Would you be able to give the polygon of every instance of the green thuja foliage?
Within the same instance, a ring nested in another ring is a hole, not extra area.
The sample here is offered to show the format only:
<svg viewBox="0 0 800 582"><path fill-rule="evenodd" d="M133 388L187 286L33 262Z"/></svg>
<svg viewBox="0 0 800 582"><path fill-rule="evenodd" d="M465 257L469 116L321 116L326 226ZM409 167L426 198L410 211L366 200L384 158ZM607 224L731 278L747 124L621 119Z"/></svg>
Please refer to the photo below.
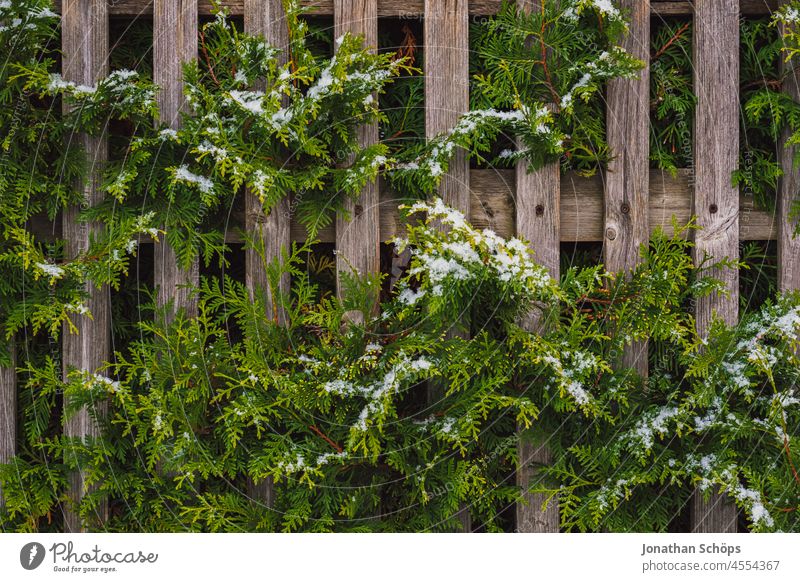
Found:
<svg viewBox="0 0 800 582"><path fill-rule="evenodd" d="M281 260L263 264L270 286L253 291L229 276L205 276L197 290L197 316L144 305L153 315L126 329L114 357L98 370L64 370L57 347L35 332L25 339L26 359L18 364L21 437L16 458L0 466L3 531L57 530L64 508L77 511L89 531L455 531L464 511L477 531L509 531L515 527L507 509L537 491L559 505L563 529L581 531L664 531L686 504L693 489L724 491L742 509L753 531L800 531L798 352L800 296L758 291L762 306L733 327L716 320L705 338L696 335L693 303L726 290L712 269L742 268L745 263L719 257L695 266L689 226L655 232L633 273L610 273L601 265L568 267L559 281L552 280L525 242L475 228L439 199L403 208L406 228L394 241L395 251L411 256L408 268L379 303L382 276L341 273L342 293L329 291L333 262L316 256L310 243L283 250ZM89 88L55 75L45 44L56 32L56 17L39 0L0 1L1 35L27 42L2 68L0 96L20 111L0 109L5 147L0 173L4 206L0 297L6 332L48 330L90 315L83 303L86 283L120 285L129 301L135 291L125 269L141 238L167 236L185 266L200 253L207 261L226 250L214 217L246 187L257 194L268 212L293 195L298 214L311 233L328 224L346 199L400 158L394 178L415 195L435 189L457 147L487 161L503 131L509 130L524 148L495 156L536 166L555 159L587 173L609 155L602 138L600 89L607 79L634 75L639 65L615 46L626 25L622 14L608 1L568 0L525 15L508 2L479 39L477 90L485 105L463 116L452 131L409 150L396 141L421 138L414 75L393 98L382 91L393 78L413 73L409 54L372 54L350 35L335 40L335 57L320 56L295 3L286 3L292 40L286 65L264 40L239 33L221 12L202 28L200 61L185 68L188 102L180 130L157 124L156 87L142 75L121 67ZM86 152L60 146L74 134L96 136L109 127L114 146L104 182L108 200L80 215L98 221L103 231L77 256L65 256L61 241L42 245L26 226L33 215L78 203ZM685 87L664 71L678 69L680 37L657 57L675 61L656 77L655 99L679 98ZM624 351L648 338L656 362L645 379L624 364ZM58 427L84 407L98 426L97 437L67 438ZM520 466L519 439L548 443L553 461L544 467ZM358 147L356 126L376 122L403 134L377 146ZM80 469L86 475L86 493L76 504L66 496L69 475ZM515 485L515 472L532 470L543 476L525 492ZM135 66L135 54L121 52L116 66ZM265 316L271 306L286 312L286 323ZM396 109L384 116L375 104L394 100ZM96 509L107 502L110 517L99 524ZM289 274L293 287L285 294L277 281ZM746 264L759 261L756 248L745 253ZM663 144L677 138L659 125ZM679 166L665 151L657 163ZM660 121L669 124L670 101Z"/></svg>
<svg viewBox="0 0 800 582"><path fill-rule="evenodd" d="M504 1L499 13L473 29L474 47L472 69L475 73L471 101L472 110L463 116L452 130L428 141L425 146L408 150L392 175L403 187L426 193L432 192L447 169L449 161L457 148L464 148L477 163L512 164L523 159L533 168L563 158L565 166L591 175L610 155L605 140L602 88L609 79L635 76L642 65L617 45L628 28L623 14L610 3L599 3L587 0L542 3L542 9L527 13L519 9L515 2ZM518 140L519 146L496 151L496 142L502 136Z"/></svg>
<svg viewBox="0 0 800 582"><path fill-rule="evenodd" d="M598 267L570 268L558 285L533 259L525 242L473 229L461 214L436 201L407 209L423 217L395 244L413 249L411 267L398 284L396 297L374 308L376 278L348 278L345 298L319 297L300 264L307 246L266 267L273 282L288 268L295 281L291 296L250 295L246 287L228 278L204 280L199 292L199 316L141 322L142 336L103 370L70 373L65 382L52 362L27 370L40 399L24 411L32 445L48 462L27 464L22 460L1 467L0 477L9 502L4 528L38 529L61 501L67 472L82 468L92 486L78 508L89 526L119 531L444 531L458 528L457 512L465 507L475 523L490 531L509 529L502 510L522 497L509 479L517 467L518 438L547 439L555 461L541 470L548 478L532 488L558 499L564 528L586 531L663 531L687 500L691 486L721 487L745 510L755 530L796 529L797 494L792 469L797 444L796 350L800 319L800 297L784 296L732 329L716 322L705 341L698 338L686 303L724 289L706 270L737 267L728 261L694 268L683 229L671 237L657 231L633 275L621 278ZM54 409L53 394L67 395L67 416L86 405L102 429L99 438L80 440L40 433ZM661 344L679 370L655 368L646 383L620 364L624 347L645 337ZM272 483L275 503L270 508L248 495L253 483ZM266 318L266 301L274 301L287 311L286 327ZM99 501L109 500L112 517L102 525L91 520ZM470 312L471 336L447 333L462 325ZM433 402L425 397L431 382L445 389ZM93 402L109 400L108 413L95 415ZM238 328L238 341L231 341L231 322Z"/></svg>
<svg viewBox="0 0 800 582"><path fill-rule="evenodd" d="M650 156L651 162L656 168L668 170L673 173L679 168L691 167L693 163L693 131L694 109L696 104L691 73L692 36L692 22L675 21L656 25L651 42L651 86L650 107L651 113Z"/></svg>
<svg viewBox="0 0 800 582"><path fill-rule="evenodd" d="M287 1L287 22L292 31L288 57L282 60L280 51L260 38L239 32L221 12L201 28L199 61L187 64L184 69L187 104L179 129L149 124L139 125L126 155L107 172L108 205L97 212L110 212L109 207L121 204L135 212L152 211L185 268L199 253L207 261L224 251L222 225L213 222L245 187L258 197L267 213L274 210L281 200L294 196L293 211L313 236L330 222L347 197L356 195L389 162L387 146L380 143L362 149L357 142L356 127L382 119L374 97L404 68L404 61L387 55L373 55L364 48L361 39L348 34L336 40L336 53L334 57L316 58L307 40L308 28L296 3Z"/></svg>
<svg viewBox="0 0 800 582"><path fill-rule="evenodd" d="M738 185L745 196L752 198L758 207L774 210L778 180L783 173L779 163L778 153L783 131L793 134L800 130L800 107L790 95L783 90L789 68L782 67L782 51L784 44L782 37L769 20L744 20L740 32L740 96L743 110L739 168L734 174L734 184Z"/></svg>
<svg viewBox="0 0 800 582"><path fill-rule="evenodd" d="M406 59L405 63L409 68L397 78L391 88L381 95L380 106L386 116L381 125L381 139L389 148L390 153L394 156L401 156L409 147L419 146L425 139L424 78L421 73L423 54L419 41L410 23L403 23L400 29L400 37L394 41L395 35L388 35L381 43L393 43L382 51L392 51L395 59Z"/></svg>
<svg viewBox="0 0 800 582"><path fill-rule="evenodd" d="M742 20L740 30L740 98L742 110L741 121L739 166L732 176L733 183L760 208L774 211L778 180L782 174L778 156L778 148L784 131L794 136L800 129L800 105L783 90L788 70L782 63L784 40L774 24L787 12L779 12L774 19ZM651 161L655 167L672 171L693 166L693 121L696 98L693 92L692 63L692 26L691 22L671 21L657 27L652 40L651 75Z"/></svg>
<svg viewBox="0 0 800 582"><path fill-rule="evenodd" d="M800 524L796 513L800 491L795 462L798 447L797 348L800 314L796 294L768 302L732 329L716 321L706 340L695 336L693 318L676 310L666 327L653 326L651 337L661 355L652 368L644 390L611 391L609 414L591 423L573 415L565 418L545 408L540 416L540 438L548 438L556 462L542 470L547 479L533 489L560 501L563 528L581 531L666 531L688 501L691 488L697 486L705 494L721 489L743 510L753 531L796 531ZM712 291L713 282L696 278L685 255L685 244L655 236L652 253L645 255L645 263L625 285L652 280L644 285L663 284L651 279L665 262L671 262L670 272L678 277L672 291L660 288L658 310L670 305L680 310L680 304ZM614 314L623 304L608 304L607 313Z"/></svg>
<svg viewBox="0 0 800 582"><path fill-rule="evenodd" d="M127 217L93 231L86 248L66 254L62 241L35 235L29 225L36 221L52 231L52 222L65 207L83 205L81 181L85 178L84 142L74 133L79 129L98 132L108 120L144 114L152 108L152 94L147 87L136 84L131 76L111 75L97 87L81 87L64 81L52 72L57 54L53 45L58 40L58 17L50 8L50 3L39 0L10 0L0 4L0 43L4 48L0 72L0 211L0 262L4 275L0 280L0 366L10 363L7 341L15 333L27 328L34 334L43 329L55 337L63 325L75 330L71 318L89 313L84 301L87 283L118 285L121 276L127 271L129 256L135 252L139 237L151 233L150 215ZM62 105L51 96L59 90L82 96L79 107L69 96ZM122 99L137 103L130 108L117 105Z"/></svg>

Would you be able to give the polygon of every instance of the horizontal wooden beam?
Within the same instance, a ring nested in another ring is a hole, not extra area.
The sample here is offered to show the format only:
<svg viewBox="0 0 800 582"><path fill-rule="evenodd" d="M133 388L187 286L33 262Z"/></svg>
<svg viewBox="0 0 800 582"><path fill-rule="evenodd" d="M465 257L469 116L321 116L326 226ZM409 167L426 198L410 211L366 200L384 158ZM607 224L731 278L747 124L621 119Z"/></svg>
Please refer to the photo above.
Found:
<svg viewBox="0 0 800 582"><path fill-rule="evenodd" d="M667 16L692 15L694 11L692 2L684 1L662 0L651 0L651 12L656 15ZM770 14L776 10L779 4L779 0L740 0L739 5L741 15L763 15Z"/></svg>
<svg viewBox="0 0 800 582"><path fill-rule="evenodd" d="M588 179L569 172L561 178L560 237L562 242L598 242L603 240L604 211L602 174ZM471 222L478 229L490 228L507 239L516 233L515 214L516 183L514 170L472 170L470 178L471 195ZM660 227L672 234L672 217L675 216L679 224L686 224L691 217L690 171L679 171L675 178L664 172L651 170L649 197L649 220L651 232ZM773 213L753 209L752 197L741 197L741 240L771 240L777 237L777 223ZM384 187L381 198L381 239L386 241L403 232L395 196ZM292 240L303 240L306 233L302 224L292 221ZM320 242L335 242L333 228L320 231ZM239 236L231 233L230 241L235 242Z"/></svg>
<svg viewBox="0 0 800 582"><path fill-rule="evenodd" d="M560 238L562 242L598 242L603 240L604 210L603 200L604 184L602 174L587 179L570 172L561 176ZM514 236L515 231L515 209L516 187L515 170L472 170L470 175L471 199L471 221L478 228L491 228L504 237ZM649 219L651 233L659 225L671 234L672 215L683 225L691 218L691 201L690 174L689 170L680 170L674 178L667 172L650 170ZM777 238L777 221L774 213L754 209L752 197L741 196L740 201L740 240L773 240ZM381 240L386 241L403 232L396 197L388 188L382 188L380 218ZM41 219L29 225L34 235L44 240L61 237L60 224ZM238 205L232 212L231 228L226 238L231 243L242 242L240 229L244 222L244 210ZM293 218L291 228L292 239L298 241L306 238L305 227ZM320 242L335 243L335 230L332 226L319 232Z"/></svg>
<svg viewBox="0 0 800 582"><path fill-rule="evenodd" d="M422 18L424 13L424 0L378 0L378 17L413 18ZM152 0L109 0L109 14L113 17L132 17L153 14ZM653 14L663 16L692 15L694 6L691 1L651 0L651 10ZM780 0L740 0L740 10L743 15L755 15L768 14L776 9ZM469 13L473 16L481 16L495 14L501 5L501 0L471 0L469 4ZM333 0L303 0L303 4L309 7L309 13L321 16L333 16ZM244 12L244 0L223 0L220 4L228 9L232 16L242 16ZM199 0L198 7L200 15L211 15L212 3L208 0ZM56 7L60 9L60 0L56 0Z"/></svg>

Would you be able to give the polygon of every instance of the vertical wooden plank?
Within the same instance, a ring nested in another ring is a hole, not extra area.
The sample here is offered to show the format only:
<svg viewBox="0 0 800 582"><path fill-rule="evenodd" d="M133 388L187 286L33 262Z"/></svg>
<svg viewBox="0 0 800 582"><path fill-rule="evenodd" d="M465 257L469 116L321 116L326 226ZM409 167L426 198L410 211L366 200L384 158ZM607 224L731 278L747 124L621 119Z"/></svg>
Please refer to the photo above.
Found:
<svg viewBox="0 0 800 582"><path fill-rule="evenodd" d="M640 247L649 240L648 208L649 186L649 106L650 0L619 0L618 7L630 16L630 29L622 45L629 53L647 64L637 79L616 79L609 83L607 101L607 136L612 156L605 179L605 208L604 253L606 268L612 272L630 272L640 261ZM622 356L621 364L624 368L635 369L640 376L646 377L648 372L647 341L641 341L628 345Z"/></svg>
<svg viewBox="0 0 800 582"><path fill-rule="evenodd" d="M694 168L695 174L693 210L701 229L695 232L695 261L700 262L706 253L718 260L727 257L738 259L739 231L739 192L731 183L732 172L737 168L739 152L739 0L696 0L693 55L695 92L698 98L695 120ZM712 319L716 315L730 325L738 321L739 288L738 271L731 269L721 269L712 274L725 283L729 296L716 295L698 300L696 305L697 331L702 336L707 335ZM732 502L715 492L707 502L696 490L691 503L691 530L698 532L736 532L738 511Z"/></svg>
<svg viewBox="0 0 800 582"><path fill-rule="evenodd" d="M453 128L461 115L469 110L469 21L467 0L425 0L424 44L425 110L426 136L430 139ZM451 161L447 174L443 178L439 188L439 194L444 203L462 212L469 221L470 213L469 161L465 151L458 150ZM465 533L472 530L471 520L467 508L462 507L457 516ZM437 402L442 396L442 387L434 385L429 388L428 398L430 402Z"/></svg>
<svg viewBox="0 0 800 582"><path fill-rule="evenodd" d="M557 280L560 276L560 166L558 161L550 163L538 170L530 172L527 163L523 161L516 166L516 231L519 236L529 241L536 261L547 268L551 276ZM542 509L546 495L525 493L526 503L516 505L516 531L520 533L550 533L559 531L559 508L557 499L551 500L546 509ZM518 452L520 467L516 475L517 486L524 491L538 480L536 466L552 463L552 454L546 443L519 441ZM535 334L543 325L536 312L522 321L523 328ZM542 10L542 0L517 0L517 7L528 12Z"/></svg>
<svg viewBox="0 0 800 582"><path fill-rule="evenodd" d="M538 170L529 173L525 162L520 162L516 168L517 184L516 215L517 234L529 241L534 252L536 261L545 266L556 281L560 276L560 230L559 217L560 195L560 167L558 162L551 163ZM546 509L541 509L547 497L541 494L525 494L527 504L518 504L516 508L516 531L522 533L545 533L558 532L560 523L558 500L551 500ZM538 480L535 465L546 465L552 462L551 452L546 443L520 441L518 448L520 467L517 473L517 485L524 491ZM542 329L543 324L538 317L527 317L522 323L524 329L535 333Z"/></svg>
<svg viewBox="0 0 800 582"><path fill-rule="evenodd" d="M432 138L453 128L461 114L469 111L469 25L467 0L425 0L424 48L425 52L425 111L426 137ZM470 207L469 162L464 151L458 150L439 188L439 193L446 204L464 213L468 220Z"/></svg>
<svg viewBox="0 0 800 582"><path fill-rule="evenodd" d="M259 198L247 189L245 195L246 215L245 219L247 232L254 235L264 251L267 262L280 258L282 249L289 250L291 246L290 233L290 201L285 197L269 214L265 213ZM278 58L281 65L288 63L289 34L282 0L244 0L244 25L246 33L263 36L269 44L282 50ZM252 297L261 288L271 294L262 258L258 252L248 248L245 253L246 271L246 285ZM252 479L248 479L248 494L252 500L271 508L274 503L274 481L270 478L256 484ZM276 320L282 325L286 322L285 311L268 299L266 302L267 318ZM289 293L290 281L287 273L279 283L280 292Z"/></svg>
<svg viewBox="0 0 800 582"><path fill-rule="evenodd" d="M154 33L153 44L154 80L160 88L157 98L162 121L174 129L180 126L180 114L185 108L182 67L183 63L196 58L198 50L198 21L197 0L154 0ZM185 285L197 286L199 279L199 263L196 259L188 271L178 267L174 249L164 240L156 249L154 260L154 277L158 292L158 305L164 305L173 299L175 309L185 308L189 315L196 313L196 301L190 297L190 291Z"/></svg>
<svg viewBox="0 0 800 582"><path fill-rule="evenodd" d="M787 292L800 289L800 237L796 237L794 233L798 223L796 218L790 217L791 206L800 191L800 171L794 166L794 159L798 151L798 146L785 147L790 134L787 128L782 136L780 148L780 162L783 175L779 182L778 217L778 287L781 292ZM800 101L800 75L797 70L800 65L800 59L794 58L790 61L781 63L785 74L783 90L796 101Z"/></svg>
<svg viewBox="0 0 800 582"><path fill-rule="evenodd" d="M359 274L371 274L380 272L380 200L378 184L376 180L366 186L357 200L348 199L345 205L350 219L337 214L336 225L336 233L337 289L340 295L342 290L339 274L354 269ZM334 0L334 34L336 39L347 32L364 37L365 46L370 48L373 52L377 50L378 38L377 0ZM377 124L370 124L358 128L358 141L363 148L379 142L378 128Z"/></svg>
<svg viewBox="0 0 800 582"><path fill-rule="evenodd" d="M12 338L9 347L11 353L12 365L8 367L0 367L0 463L7 463L13 458L17 450L17 442L16 438L17 428L17 396L16 373L16 345ZM5 503L2 487L0 487L0 508L4 507Z"/></svg>
<svg viewBox="0 0 800 582"><path fill-rule="evenodd" d="M108 19L106 0L63 0L62 11L63 78L68 81L92 86L108 73ZM110 358L110 297L108 287L98 290L91 284L87 289L86 305L93 317L78 316L73 320L78 330L77 334L65 334L63 341L63 363L65 375L72 368L93 372L102 366ZM102 201L101 173L108 156L106 139L82 135L71 138L81 144L89 158L89 172L87 181L83 186L84 199L83 206L92 206ZM79 222L78 217L81 207L73 205L63 213L63 230L66 257L71 258L88 249L90 233L100 233L100 224ZM71 437L98 436L98 429L85 408L64 423L64 434ZM79 471L70 476L68 493L72 503L79 503L86 490L85 472ZM80 531L84 526L76 513L69 508L65 510L65 529L69 532ZM101 522L107 516L107 507L104 503L93 517ZM99 402L94 405L101 414L107 403Z"/></svg>

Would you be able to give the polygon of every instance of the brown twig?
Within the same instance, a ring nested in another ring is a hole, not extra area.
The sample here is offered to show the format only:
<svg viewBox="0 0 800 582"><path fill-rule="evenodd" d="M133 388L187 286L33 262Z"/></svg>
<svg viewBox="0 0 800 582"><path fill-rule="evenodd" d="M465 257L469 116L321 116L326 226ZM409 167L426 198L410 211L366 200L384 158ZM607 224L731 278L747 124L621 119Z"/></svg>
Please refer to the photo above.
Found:
<svg viewBox="0 0 800 582"><path fill-rule="evenodd" d="M207 50L206 45L205 36L202 27L199 32L200 36L200 45L201 51L208 67L210 75L218 87L222 86L221 85L215 74L212 63Z"/></svg>
<svg viewBox="0 0 800 582"><path fill-rule="evenodd" d="M413 66L416 60L416 53L418 49L417 44L417 40L410 27L406 24L404 24L402 30L404 37L395 55L395 60L408 59L408 65Z"/></svg>
<svg viewBox="0 0 800 582"><path fill-rule="evenodd" d="M330 438L326 435L318 428L314 425L309 425L309 428L322 438L329 444L339 453L343 453L343 448Z"/></svg>
<svg viewBox="0 0 800 582"><path fill-rule="evenodd" d="M784 434L783 444L786 455L794 478L797 484L800 485L800 476L793 462L789 446L788 437Z"/></svg>
<svg viewBox="0 0 800 582"><path fill-rule="evenodd" d="M548 65L547 64L547 50L544 39L545 27L546 22L545 19L545 5L543 1L541 8L541 15L542 19L539 39L543 70L545 74L546 79L545 83L554 99L554 103L560 103L561 99L554 87Z"/></svg>
<svg viewBox="0 0 800 582"><path fill-rule="evenodd" d="M782 88L782 81L777 79L772 79L768 80L764 79L753 81L741 88L746 90L755 87L764 86L773 88L778 90Z"/></svg>
<svg viewBox="0 0 800 582"><path fill-rule="evenodd" d="M689 27L691 23L687 22L670 38L668 42L659 49L651 59L651 61L655 61L673 44L678 40Z"/></svg>

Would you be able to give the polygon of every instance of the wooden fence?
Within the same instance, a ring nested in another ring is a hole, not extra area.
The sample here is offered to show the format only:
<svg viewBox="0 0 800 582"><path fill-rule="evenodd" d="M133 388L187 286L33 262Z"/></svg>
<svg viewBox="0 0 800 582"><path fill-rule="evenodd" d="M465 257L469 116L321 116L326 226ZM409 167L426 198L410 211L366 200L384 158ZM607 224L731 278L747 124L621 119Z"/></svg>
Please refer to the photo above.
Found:
<svg viewBox="0 0 800 582"><path fill-rule="evenodd" d="M786 177L781 181L777 214L759 211L731 185L731 174L737 165L739 148L739 18L747 14L767 14L781 2L760 0L710 0L680 1L618 0L633 18L625 47L648 64L651 20L666 16L695 14L694 83L697 98L693 170L681 170L676 177L649 169L649 66L638 79L613 81L607 91L607 132L615 157L607 169L594 179L560 173L558 163L529 174L522 165L516 170L471 170L464 153L457 155L439 191L446 202L464 212L477 227L490 227L505 237L517 233L530 241L538 259L558 277L560 241L603 241L604 260L611 270L628 271L639 261L639 246L656 226L669 227L673 215L684 222L695 214L702 229L696 233L696 253L738 257L740 240L778 240L780 290L800 288L800 241L794 238L788 207L800 184L800 175L792 166L792 150L782 151L781 162ZM379 17L425 18L425 128L429 137L450 128L469 107L468 38L470 17L496 13L500 0L321 0L308 2L313 14L333 16L336 35L348 30L365 36L370 46L376 46ZM198 15L210 14L211 4L205 0L61 0L63 75L69 81L90 84L106 73L109 47L109 17L153 16L154 81L162 87L159 98L163 119L174 126L183 105L180 64L197 56ZM398 232L399 218L390 193L379 184L371 184L350 207L352 221L339 220L320 234L322 242L336 242L340 267L345 259L364 273L380 270L379 244ZM83 317L80 335L63 336L63 366L93 370L110 356L109 293L90 289L91 321ZM256 198L248 193L236 220L240 226L259 233L270 256L306 233L279 209L265 216ZM235 15L243 16L246 31L261 34L279 47L288 43L280 0L235 0L222 3ZM179 269L169 245L161 245L155 259L155 283L160 286L159 302L174 298L178 307L195 310L187 295L175 291L181 283L198 281L198 264L186 271ZM691 504L691 531L736 532L736 507L719 495L707 502L696 494ZM0 462L13 456L16 448L16 388L13 370L0 369ZM714 311L733 324L738 317L738 274L730 270L720 273L731 294L701 299L696 306L698 330L704 334ZM558 512L555 503L542 512L538 497L515 510L518 532L558 532ZM96 177L108 155L104 140L83 139L92 157L93 177L84 188L89 205L101 197ZM86 247L91 230L76 222L76 208L64 213L61 228L69 252ZM547 444L519 447L523 467L516 479L524 486L537 476L531 462L547 462ZM647 375L646 343L630 346L624 363ZM251 290L267 282L259 260L246 256L246 281ZM66 434L81 435L96 431L85 411L63 427ZM252 485L250 493L268 505L272 500L272 487ZM85 481L79 473L70 482L70 497L80 499ZM360 141L366 145L378 139L376 126L361 129ZM790 74L785 91L800 97L797 77ZM64 525L69 532L82 528L75 515L67 514ZM517 0L526 9L535 9L542 0ZM462 508L461 522L469 526L466 508Z"/></svg>

